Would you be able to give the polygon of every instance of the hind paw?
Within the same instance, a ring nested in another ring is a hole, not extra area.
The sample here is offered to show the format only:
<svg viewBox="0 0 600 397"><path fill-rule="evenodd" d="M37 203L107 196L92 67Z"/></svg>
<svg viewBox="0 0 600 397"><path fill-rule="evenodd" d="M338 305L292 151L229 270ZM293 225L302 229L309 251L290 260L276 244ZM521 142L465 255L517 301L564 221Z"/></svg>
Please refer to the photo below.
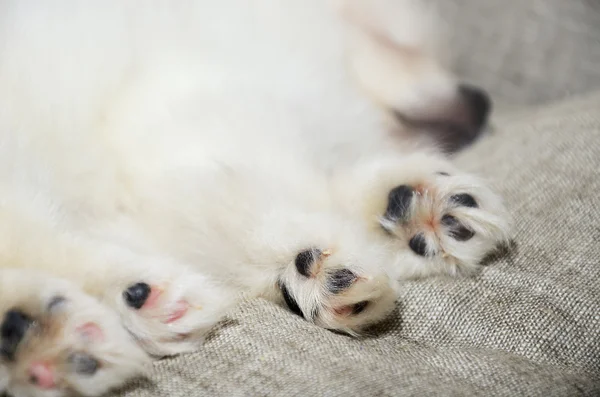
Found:
<svg viewBox="0 0 600 397"><path fill-rule="evenodd" d="M485 182L471 175L463 173L439 156L417 153L401 159L382 159L360 165L350 174L337 181L336 191L349 213L359 215L370 231L396 251L395 267L398 278L421 277L437 274L467 274L477 269L484 258L498 246L508 241L509 217L498 195L488 188Z"/></svg>
<svg viewBox="0 0 600 397"><path fill-rule="evenodd" d="M387 206L378 218L378 223L386 234L400 245L409 249L413 256L419 259L411 271L417 275L425 275L439 273L451 274L468 273L476 269L484 257L508 239L508 217L499 198L480 181L475 177L454 171L450 172L442 170L406 181L387 192Z"/></svg>

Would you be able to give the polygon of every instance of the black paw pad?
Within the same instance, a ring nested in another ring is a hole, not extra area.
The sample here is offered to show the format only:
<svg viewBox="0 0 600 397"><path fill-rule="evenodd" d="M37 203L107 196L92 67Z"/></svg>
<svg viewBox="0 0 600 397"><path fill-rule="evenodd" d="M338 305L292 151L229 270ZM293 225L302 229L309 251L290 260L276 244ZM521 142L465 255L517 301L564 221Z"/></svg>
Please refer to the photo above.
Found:
<svg viewBox="0 0 600 397"><path fill-rule="evenodd" d="M47 311L51 313L60 310L60 308L66 303L66 299L62 296L58 295L51 298L47 306Z"/></svg>
<svg viewBox="0 0 600 397"><path fill-rule="evenodd" d="M25 335L30 326L32 325L33 321L28 315L18 310L11 310L6 313L0 326L0 356L12 361L13 359L19 344Z"/></svg>
<svg viewBox="0 0 600 397"><path fill-rule="evenodd" d="M459 194L451 196L450 201L455 204L472 208L478 208L478 205L474 198L470 195L465 193L461 194Z"/></svg>
<svg viewBox="0 0 600 397"><path fill-rule="evenodd" d="M447 214L442 217L441 223L448 228L449 235L453 238L459 241L466 241L470 239L474 236L474 232L466 227L460 223L456 217Z"/></svg>
<svg viewBox="0 0 600 397"><path fill-rule="evenodd" d="M425 238L425 236L421 233L418 234L414 236L413 236L409 242L409 247L417 254L421 256L426 256L427 254L427 244Z"/></svg>
<svg viewBox="0 0 600 397"><path fill-rule="evenodd" d="M127 305L135 309L140 309L144 304L148 298L151 292L151 288L147 283L141 282L133 285L126 289L123 293L123 297Z"/></svg>
<svg viewBox="0 0 600 397"><path fill-rule="evenodd" d="M388 219L394 221L404 219L410 209L413 197L414 189L406 185L402 185L391 190L388 196L388 205L384 216Z"/></svg>
<svg viewBox="0 0 600 397"><path fill-rule="evenodd" d="M327 284L328 289L332 294L337 294L350 287L356 280L358 278L356 274L348 269L341 269L334 272L329 278Z"/></svg>
<svg viewBox="0 0 600 397"><path fill-rule="evenodd" d="M279 282L279 286L283 296L285 302L288 308L295 314L304 318L306 318L305 317L297 302L294 298L290 293L287 287L283 282Z"/></svg>
<svg viewBox="0 0 600 397"><path fill-rule="evenodd" d="M95 374L99 367L99 362L93 357L89 355L84 353L77 352L72 354L68 357L68 361L71 366L73 371L77 373L77 374L90 376Z"/></svg>
<svg viewBox="0 0 600 397"><path fill-rule="evenodd" d="M352 309L352 313L353 315L357 315L361 313L365 310L369 303L368 301L363 301L354 305Z"/></svg>
<svg viewBox="0 0 600 397"><path fill-rule="evenodd" d="M322 253L319 249L313 248L301 252L296 256L295 261L295 265L297 269L298 273L306 277L311 277L311 269L314 263L318 260Z"/></svg>

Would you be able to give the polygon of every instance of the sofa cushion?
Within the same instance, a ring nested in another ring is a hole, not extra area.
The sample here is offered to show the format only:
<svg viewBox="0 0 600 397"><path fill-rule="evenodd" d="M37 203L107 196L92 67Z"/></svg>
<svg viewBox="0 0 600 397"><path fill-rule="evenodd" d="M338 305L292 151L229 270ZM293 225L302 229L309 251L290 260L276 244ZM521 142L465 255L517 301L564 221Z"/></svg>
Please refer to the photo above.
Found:
<svg viewBox="0 0 600 397"><path fill-rule="evenodd" d="M592 0L428 0L439 8L444 21L448 24L449 41L454 52L450 55L460 75L489 89L501 106L519 105L544 103L575 94L587 93L600 88L600 8L600 2Z"/></svg>
<svg viewBox="0 0 600 397"><path fill-rule="evenodd" d="M372 330L370 338L354 339L312 326L284 309L265 301L245 302L211 337L200 352L155 362L151 382L138 382L122 392L121 396L177 396L320 395L332 396L451 395L546 396L600 395L600 182L600 98L599 94L499 121L494 131L456 159L463 167L487 176L504 196L514 217L514 245L508 253L491 259L478 276L465 279L438 278L405 283L396 316Z"/></svg>

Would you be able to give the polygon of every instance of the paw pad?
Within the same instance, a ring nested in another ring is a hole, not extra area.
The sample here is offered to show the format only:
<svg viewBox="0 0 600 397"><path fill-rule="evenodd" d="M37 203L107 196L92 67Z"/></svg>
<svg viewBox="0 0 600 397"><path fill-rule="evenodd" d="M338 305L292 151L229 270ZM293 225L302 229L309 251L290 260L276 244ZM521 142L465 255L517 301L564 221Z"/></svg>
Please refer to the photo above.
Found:
<svg viewBox="0 0 600 397"><path fill-rule="evenodd" d="M15 354L19 344L25 335L30 326L33 324L33 319L24 313L18 310L10 310L5 315L0 328L0 355L10 360L14 359Z"/></svg>
<svg viewBox="0 0 600 397"><path fill-rule="evenodd" d="M53 369L48 363L41 362L33 363L29 369L29 381L33 384L42 389L47 390L52 389L56 387L56 382Z"/></svg>
<svg viewBox="0 0 600 397"><path fill-rule="evenodd" d="M313 264L321 254L321 250L314 248L300 252L295 259L295 265L298 273L306 277L310 277L310 271Z"/></svg>
<svg viewBox="0 0 600 397"><path fill-rule="evenodd" d="M81 325L76 328L77 333L86 343L90 343L101 342L105 340L104 333L99 325L93 322L88 322Z"/></svg>
<svg viewBox="0 0 600 397"><path fill-rule="evenodd" d="M168 324L168 323L172 323L182 318L187 312L189 308L189 303L184 300L180 300L175 303L175 305L173 309L164 322Z"/></svg>
<svg viewBox="0 0 600 397"><path fill-rule="evenodd" d="M478 208L478 205L475 199L470 194L462 193L464 194L459 194L451 196L450 201L458 205L473 208Z"/></svg>
<svg viewBox="0 0 600 397"><path fill-rule="evenodd" d="M123 296L126 303L129 307L136 309L140 309L146 302L151 292L151 287L145 283L141 282L133 285L128 288L123 292Z"/></svg>
<svg viewBox="0 0 600 397"><path fill-rule="evenodd" d="M294 262L298 273L308 278L313 276L319 272L321 265L321 261L331 255L331 251L329 250L322 251L316 248L312 248L307 250L300 252L296 257Z"/></svg>
<svg viewBox="0 0 600 397"><path fill-rule="evenodd" d="M450 236L456 240L461 241L466 241L470 239L474 236L474 232L463 225L459 222L457 218L451 215L446 214L442 217L441 222L448 230Z"/></svg>
<svg viewBox="0 0 600 397"><path fill-rule="evenodd" d="M361 313L366 309L370 302L366 301L362 301L352 305L348 305L336 308L334 310L335 313L340 316L344 316L357 315Z"/></svg>
<svg viewBox="0 0 600 397"><path fill-rule="evenodd" d="M426 256L427 254L427 244L425 238L425 237L422 233L416 234L418 235L413 236L409 242L409 247L410 247L412 251L421 256Z"/></svg>
<svg viewBox="0 0 600 397"><path fill-rule="evenodd" d="M332 273L328 280L327 287L330 292L334 294L337 294L350 287L358 278L358 277L355 273L348 269L341 269Z"/></svg>
<svg viewBox="0 0 600 397"><path fill-rule="evenodd" d="M66 303L66 298L62 297L64 296L57 295L57 296L52 297L47 305L47 311L51 313L59 311L62 306Z"/></svg>
<svg viewBox="0 0 600 397"><path fill-rule="evenodd" d="M412 202L414 191L412 187L406 185L402 185L392 189L388 195L388 203L384 217L393 221L403 220L408 214Z"/></svg>
<svg viewBox="0 0 600 397"><path fill-rule="evenodd" d="M98 361L93 357L91 355L79 352L75 352L68 357L68 361L73 371L81 375L91 376L96 373L100 365Z"/></svg>
<svg viewBox="0 0 600 397"><path fill-rule="evenodd" d="M293 313L304 318L305 317L297 302L291 294L286 286L283 282L279 282L279 287L282 293L282 295L287 306Z"/></svg>

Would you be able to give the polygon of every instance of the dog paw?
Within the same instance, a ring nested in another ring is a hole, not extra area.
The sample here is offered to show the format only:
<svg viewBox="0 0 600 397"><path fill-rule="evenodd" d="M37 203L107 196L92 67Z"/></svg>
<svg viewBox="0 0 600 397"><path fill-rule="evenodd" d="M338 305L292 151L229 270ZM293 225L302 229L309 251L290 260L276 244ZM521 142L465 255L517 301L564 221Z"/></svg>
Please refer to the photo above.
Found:
<svg viewBox="0 0 600 397"><path fill-rule="evenodd" d="M66 281L18 270L2 269L0 273L0 378L0 384L7 393L16 396L59 396L74 395L97 396L123 384L127 380L141 374L148 358L121 325L118 317L114 312Z"/></svg>
<svg viewBox="0 0 600 397"><path fill-rule="evenodd" d="M414 265L406 267L410 275L423 276L439 273L454 275L459 274L467 274L477 269L483 258L497 247L508 240L508 217L500 200L485 184L474 177L454 170L452 172L441 169L430 174L421 176L396 186L387 192L387 206L378 218L378 222L385 234L404 248L408 248L414 259Z"/></svg>
<svg viewBox="0 0 600 397"><path fill-rule="evenodd" d="M348 172L339 173L332 181L337 203L347 216L359 218L367 230L381 242L388 245L395 253L389 270L391 275L399 279L421 277L438 274L447 274L451 275L468 274L477 269L484 258L500 245L506 243L509 238L509 216L499 196L490 189L485 182L474 176L463 173L439 155L418 152L407 156L399 154L358 163Z"/></svg>
<svg viewBox="0 0 600 397"><path fill-rule="evenodd" d="M148 353L155 356L165 356L198 350L205 336L235 302L235 296L226 289L203 276L183 268L166 265L159 268L135 272L118 282L119 287L111 292L110 302L118 311L125 326Z"/></svg>
<svg viewBox="0 0 600 397"><path fill-rule="evenodd" d="M344 228L336 238L329 241L321 241L317 244L298 250L285 267L277 282L283 303L293 312L321 327L353 335L357 335L367 327L383 319L394 309L397 295L397 284L387 274L384 268L385 260L385 250L375 242L369 242L366 236L358 229Z"/></svg>

